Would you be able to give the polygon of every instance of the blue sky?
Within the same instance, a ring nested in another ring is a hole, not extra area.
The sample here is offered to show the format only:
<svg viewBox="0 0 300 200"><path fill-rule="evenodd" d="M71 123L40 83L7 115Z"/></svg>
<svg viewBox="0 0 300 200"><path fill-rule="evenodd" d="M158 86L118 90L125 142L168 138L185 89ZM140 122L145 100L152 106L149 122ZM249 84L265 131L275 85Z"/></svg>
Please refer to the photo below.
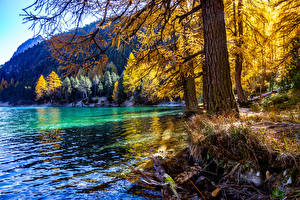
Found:
<svg viewBox="0 0 300 200"><path fill-rule="evenodd" d="M22 9L32 4L36 0L0 0L0 65L3 64L10 59L19 46L28 39L34 37L34 33L31 29L29 31L30 23L24 24L22 18L21 14L23 13ZM95 18L86 18L83 24L92 23L90 22L95 21Z"/></svg>
<svg viewBox="0 0 300 200"><path fill-rule="evenodd" d="M0 57L0 64L3 64L10 59L13 54L16 50L18 46L28 39L34 36L34 32L28 29L30 24L23 24L22 17L18 15L22 13L23 8L29 5L34 1L30 0L0 0Z"/></svg>

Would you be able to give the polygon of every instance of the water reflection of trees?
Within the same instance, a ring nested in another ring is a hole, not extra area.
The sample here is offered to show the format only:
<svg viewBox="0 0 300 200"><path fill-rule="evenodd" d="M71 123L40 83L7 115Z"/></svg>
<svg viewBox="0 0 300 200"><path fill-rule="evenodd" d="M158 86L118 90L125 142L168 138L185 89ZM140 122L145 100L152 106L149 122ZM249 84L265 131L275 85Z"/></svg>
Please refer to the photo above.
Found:
<svg viewBox="0 0 300 200"><path fill-rule="evenodd" d="M46 162L61 159L62 154L59 150L61 149L61 143L63 138L62 131L58 129L52 129L54 125L60 123L60 110L56 108L47 109L39 108L37 110L36 108L38 122L37 120L37 122L40 129L38 133L39 135L39 143L40 143L42 147L39 151L40 152L40 156L44 156L48 158L42 161Z"/></svg>
<svg viewBox="0 0 300 200"><path fill-rule="evenodd" d="M186 135L184 129L183 121L174 116L167 116L159 117L158 113L154 113L152 117L144 118L136 118L132 120L128 120L123 123L124 134L126 142L128 146L128 150L131 156L138 161L144 162L146 157L146 159L151 157L151 154L158 153L164 156L171 156L175 149L180 149L184 147L182 145L186 139Z"/></svg>

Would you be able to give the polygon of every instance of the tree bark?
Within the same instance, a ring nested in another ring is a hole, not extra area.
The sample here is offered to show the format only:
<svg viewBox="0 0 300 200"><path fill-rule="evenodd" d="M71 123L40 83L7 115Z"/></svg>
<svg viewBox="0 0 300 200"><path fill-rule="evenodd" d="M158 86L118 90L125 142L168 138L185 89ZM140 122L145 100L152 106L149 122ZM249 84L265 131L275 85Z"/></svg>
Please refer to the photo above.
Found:
<svg viewBox="0 0 300 200"><path fill-rule="evenodd" d="M186 107L185 113L189 115L190 114L195 114L199 112L198 101L196 95L195 83L195 79L194 76L187 76L189 77L185 77L183 82L184 96L185 103Z"/></svg>
<svg viewBox="0 0 300 200"><path fill-rule="evenodd" d="M186 108L185 112L186 116L189 116L195 114L199 112L198 102L197 97L195 85L195 81L194 66L192 61L189 61L189 63L186 63L187 71L184 73L183 78L183 83L184 97ZM188 40L186 36L186 28L183 24L184 30L184 32L183 37L185 46L188 46ZM185 50L186 57L187 57L191 55L191 54L188 49L187 50L184 46Z"/></svg>
<svg viewBox="0 0 300 200"><path fill-rule="evenodd" d="M204 95L207 112L211 114L217 113L215 114L229 113L231 112L238 113L237 105L232 91L232 84L230 76L230 70L228 57L228 53L226 41L226 35L224 13L224 7L223 0L201 0L202 8L203 27L204 39L205 59L204 76L205 84Z"/></svg>
<svg viewBox="0 0 300 200"><path fill-rule="evenodd" d="M233 1L234 19L234 36L237 38L238 36L238 39L235 40L235 44L238 49L238 51L235 55L235 86L237 93L238 101L242 103L247 101L247 99L244 93L241 82L241 77L243 61L243 56L240 50L242 48L243 40L242 38L243 34L243 30L242 13L241 15L243 5L242 0L238 0L238 5L237 10L238 8L237 16L237 20L236 17L236 10L235 1Z"/></svg>

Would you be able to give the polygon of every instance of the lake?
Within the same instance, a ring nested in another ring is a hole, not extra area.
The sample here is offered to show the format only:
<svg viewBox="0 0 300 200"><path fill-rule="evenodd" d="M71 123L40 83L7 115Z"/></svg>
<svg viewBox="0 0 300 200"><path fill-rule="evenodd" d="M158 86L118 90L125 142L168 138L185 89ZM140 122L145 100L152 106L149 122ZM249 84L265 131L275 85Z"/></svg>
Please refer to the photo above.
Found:
<svg viewBox="0 0 300 200"><path fill-rule="evenodd" d="M182 112L182 108L160 107L92 108L56 108L22 107L0 107L0 199L139 199L160 198L160 193L152 188L144 185L136 184L136 178L123 163L142 166L148 162L150 155L158 151L171 153L184 147L186 136L183 120L179 117Z"/></svg>

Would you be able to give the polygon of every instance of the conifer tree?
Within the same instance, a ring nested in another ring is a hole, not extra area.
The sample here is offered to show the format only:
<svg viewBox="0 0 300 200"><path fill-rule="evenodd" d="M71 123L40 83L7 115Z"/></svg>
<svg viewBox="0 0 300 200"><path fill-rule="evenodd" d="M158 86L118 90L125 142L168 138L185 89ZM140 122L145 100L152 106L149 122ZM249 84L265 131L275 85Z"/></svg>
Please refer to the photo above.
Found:
<svg viewBox="0 0 300 200"><path fill-rule="evenodd" d="M110 71L111 73L114 72L116 74L118 74L118 72L117 68L113 62L111 61L106 67L106 69Z"/></svg>
<svg viewBox="0 0 300 200"><path fill-rule="evenodd" d="M107 96L110 97L112 94L113 88L113 84L110 72L108 71L107 70L104 74L103 79L104 90Z"/></svg>
<svg viewBox="0 0 300 200"><path fill-rule="evenodd" d="M36 98L37 100L43 97L47 93L48 89L46 80L45 80L43 75L42 74L39 78L35 88Z"/></svg>
<svg viewBox="0 0 300 200"><path fill-rule="evenodd" d="M100 96L103 94L103 85L101 81L100 81L98 85L97 91Z"/></svg>
<svg viewBox="0 0 300 200"><path fill-rule="evenodd" d="M72 96L75 101L76 101L78 90L79 85L79 81L77 77L73 78L75 77L71 77L70 79L72 90Z"/></svg>
<svg viewBox="0 0 300 200"><path fill-rule="evenodd" d="M93 95L97 96L98 94L98 88L100 81L99 76L96 75L92 80L92 90L94 94Z"/></svg>
<svg viewBox="0 0 300 200"><path fill-rule="evenodd" d="M58 88L59 89L62 85L62 83L58 75L53 71L47 76L48 90L48 91L50 95L56 92Z"/></svg>
<svg viewBox="0 0 300 200"><path fill-rule="evenodd" d="M90 80L87 76L81 76L79 80L79 83L78 90L84 94L84 98L88 97L89 93L91 92L91 88L92 84Z"/></svg>
<svg viewBox="0 0 300 200"><path fill-rule="evenodd" d="M113 84L114 86L114 84L119 78L119 77L115 72L111 72L112 85Z"/></svg>
<svg viewBox="0 0 300 200"><path fill-rule="evenodd" d="M124 86L123 81L124 83L124 78L123 74L122 74L118 81L115 83L114 94L114 101L118 103L119 106L125 101L126 97L126 95L124 91ZM115 95L115 91L116 89L116 93Z"/></svg>
<svg viewBox="0 0 300 200"><path fill-rule="evenodd" d="M71 82L70 80L67 76L62 83L63 88L65 96L65 97L68 101L68 98L71 94L72 91Z"/></svg>

